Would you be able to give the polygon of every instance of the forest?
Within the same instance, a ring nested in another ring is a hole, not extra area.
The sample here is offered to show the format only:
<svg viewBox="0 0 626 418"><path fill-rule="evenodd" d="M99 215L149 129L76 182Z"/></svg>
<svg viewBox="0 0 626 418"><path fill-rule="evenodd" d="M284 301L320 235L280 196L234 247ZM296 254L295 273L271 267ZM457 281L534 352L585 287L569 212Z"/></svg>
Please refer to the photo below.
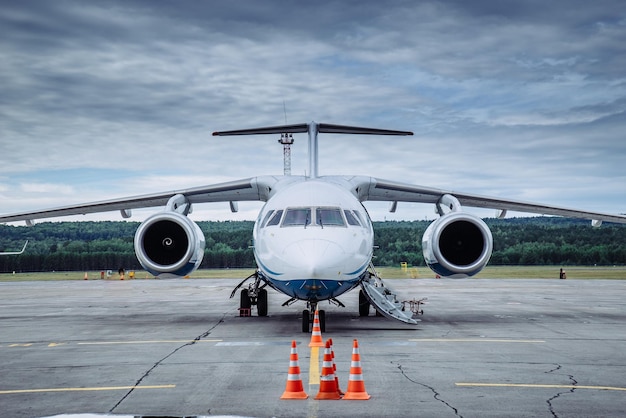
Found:
<svg viewBox="0 0 626 418"><path fill-rule="evenodd" d="M21 249L25 241L29 242L26 251L20 255L0 256L0 273L54 271L91 271L141 268L134 254L133 239L139 222L45 222L31 226L0 225L0 251L15 251ZM549 217L528 217L504 219L485 219L493 234L494 250L489 265L626 265L626 225L604 224L599 228L592 228L589 221ZM197 222L206 237L205 255L200 268L247 268L256 266L251 250L253 221L232 221L212 222ZM420 239L430 221L387 221L374 223L375 241L374 264L378 266L399 266L402 261L411 266L424 266Z"/></svg>

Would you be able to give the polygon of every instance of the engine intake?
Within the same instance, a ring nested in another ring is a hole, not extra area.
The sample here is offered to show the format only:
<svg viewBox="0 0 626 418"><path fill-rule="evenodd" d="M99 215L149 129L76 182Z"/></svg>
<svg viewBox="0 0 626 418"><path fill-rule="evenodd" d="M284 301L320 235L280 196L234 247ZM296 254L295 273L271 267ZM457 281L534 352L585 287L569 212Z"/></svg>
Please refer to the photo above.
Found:
<svg viewBox="0 0 626 418"><path fill-rule="evenodd" d="M489 260L492 254L493 242L492 234L485 222L473 215L461 212L454 212L442 216L431 224L424 233L422 240L423 253L427 265L436 273L442 276L457 278L473 276L482 270Z"/></svg>
<svg viewBox="0 0 626 418"><path fill-rule="evenodd" d="M205 241L204 236L198 225L180 213L167 211L152 215L143 222L136 231L134 241L135 252L138 259L143 268L155 276L160 277L175 277L186 276L198 268L204 256Z"/></svg>

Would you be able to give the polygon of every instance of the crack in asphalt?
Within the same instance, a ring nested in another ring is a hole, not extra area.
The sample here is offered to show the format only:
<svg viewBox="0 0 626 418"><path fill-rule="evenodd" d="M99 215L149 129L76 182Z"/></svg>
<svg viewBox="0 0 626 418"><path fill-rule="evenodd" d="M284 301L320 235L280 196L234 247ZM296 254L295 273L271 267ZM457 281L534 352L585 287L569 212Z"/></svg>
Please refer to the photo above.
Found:
<svg viewBox="0 0 626 418"><path fill-rule="evenodd" d="M176 348L171 352L153 364L153 366L149 369L140 377L129 391L107 412L112 414L116 408L126 399L134 392L135 388L139 386L145 378L147 378L151 373L154 370L162 364L167 359L175 354L180 350L184 348L195 344L205 338L209 336L214 329L224 322L225 314L224 314L217 323L212 326L212 327L202 334L196 337L192 340Z"/></svg>
<svg viewBox="0 0 626 418"><path fill-rule="evenodd" d="M433 398L438 401L442 403L446 406L452 410L457 417L463 418L463 416L459 413L458 409L454 407L450 404L441 398L441 394L434 388L428 385L414 380L407 375L400 364L397 364L397 367L405 378L411 382L418 385L428 389L433 392ZM392 361L391 364L395 364Z"/></svg>
<svg viewBox="0 0 626 418"><path fill-rule="evenodd" d="M555 395L550 398L546 401L548 405L550 412L554 418L558 418L558 415L555 410L552 402L559 397L568 393L573 393L577 389L574 387L567 391L559 392ZM579 383L575 379L573 375L567 375L569 379L572 383L572 386L575 386ZM557 364L555 368L546 372L546 374L554 372L559 370L563 367L561 365Z"/></svg>

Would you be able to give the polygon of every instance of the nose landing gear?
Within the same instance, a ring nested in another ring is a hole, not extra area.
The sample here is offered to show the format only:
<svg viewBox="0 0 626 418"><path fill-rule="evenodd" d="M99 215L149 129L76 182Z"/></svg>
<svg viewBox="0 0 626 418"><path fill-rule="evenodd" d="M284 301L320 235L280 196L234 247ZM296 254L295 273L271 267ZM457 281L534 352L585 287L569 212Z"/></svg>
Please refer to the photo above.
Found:
<svg viewBox="0 0 626 418"><path fill-rule="evenodd" d="M314 321L315 312L317 309L317 302L307 302L307 309L302 311L302 332L307 333L311 332L311 325ZM325 310L318 310L318 317L320 325L320 331L325 333L325 325L326 321L325 316Z"/></svg>

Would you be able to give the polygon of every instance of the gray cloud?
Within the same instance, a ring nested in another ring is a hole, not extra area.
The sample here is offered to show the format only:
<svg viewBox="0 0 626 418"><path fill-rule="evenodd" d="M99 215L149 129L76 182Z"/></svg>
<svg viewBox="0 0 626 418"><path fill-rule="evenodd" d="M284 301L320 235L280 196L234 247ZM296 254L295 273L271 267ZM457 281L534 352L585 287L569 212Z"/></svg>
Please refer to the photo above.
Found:
<svg viewBox="0 0 626 418"><path fill-rule="evenodd" d="M623 211L626 170L623 165L626 99L626 6L619 1L582 2L408 1L333 1L310 3L277 0L260 2L211 1L3 2L0 11L0 82L4 88L0 97L0 192L6 199L4 213L48 203L57 204L160 190L158 183L182 187L260 174L281 173L281 151L274 138L211 139L211 131L285 122L284 105L289 122L318 121L415 130L413 139L323 137L321 174L366 174L429 185L615 212ZM294 172L301 174L305 168L305 137L294 146ZM417 208L396 216L403 218L423 217ZM83 176L66 174L101 169L109 171ZM48 184L51 196L31 184Z"/></svg>

